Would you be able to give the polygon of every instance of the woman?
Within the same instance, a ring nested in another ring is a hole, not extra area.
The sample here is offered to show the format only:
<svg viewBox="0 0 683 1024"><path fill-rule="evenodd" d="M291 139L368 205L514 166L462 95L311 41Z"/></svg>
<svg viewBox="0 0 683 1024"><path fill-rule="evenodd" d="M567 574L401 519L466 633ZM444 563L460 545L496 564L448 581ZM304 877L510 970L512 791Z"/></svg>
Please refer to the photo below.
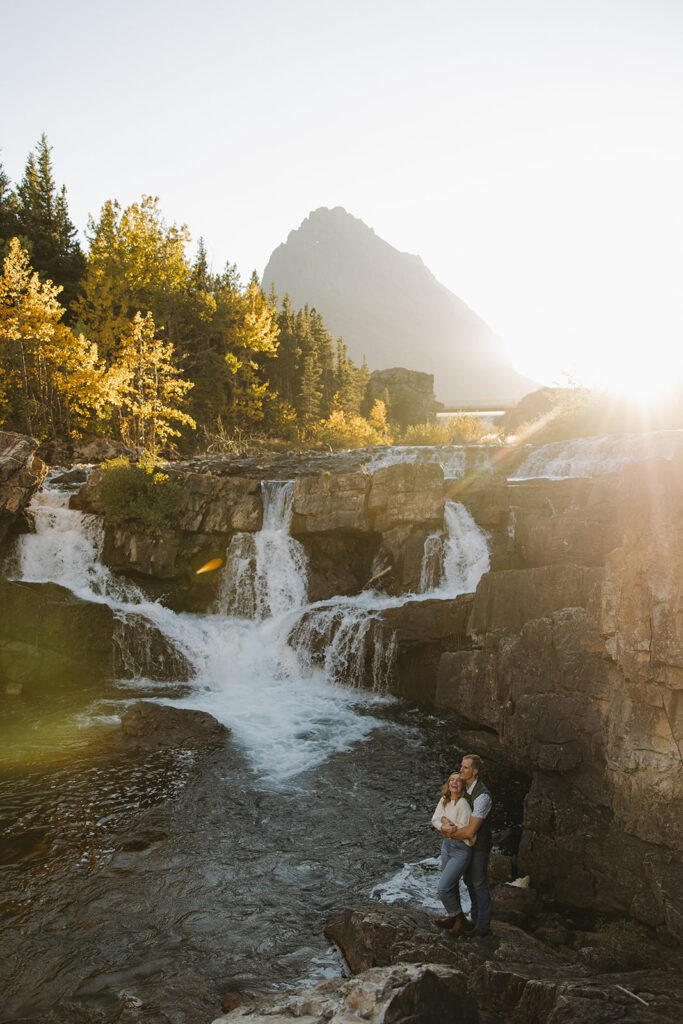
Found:
<svg viewBox="0 0 683 1024"><path fill-rule="evenodd" d="M443 837L441 852L441 866L442 872L438 887L438 894L445 908L447 916L435 919L438 926L449 929L453 935L457 935L467 927L469 923L462 912L459 894L459 881L469 864L474 839L456 840ZM432 824L440 833L443 825L461 827L469 823L471 812L470 806L466 798L466 786L458 773L453 773L443 787L440 800L432 818Z"/></svg>

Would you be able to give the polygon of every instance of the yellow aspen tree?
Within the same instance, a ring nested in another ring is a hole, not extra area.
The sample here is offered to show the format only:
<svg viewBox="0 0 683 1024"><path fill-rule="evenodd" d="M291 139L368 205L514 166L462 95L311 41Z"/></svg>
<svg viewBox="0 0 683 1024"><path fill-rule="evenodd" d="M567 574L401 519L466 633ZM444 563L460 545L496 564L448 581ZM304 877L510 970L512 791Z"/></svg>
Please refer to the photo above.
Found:
<svg viewBox="0 0 683 1024"><path fill-rule="evenodd" d="M4 417L29 433L44 436L47 417L43 404L43 394L45 383L45 347L51 340L64 311L58 299L61 289L50 282L41 283L37 274L31 268L27 253L21 248L18 238L13 238L3 265L3 273L0 279L0 370Z"/></svg>
<svg viewBox="0 0 683 1024"><path fill-rule="evenodd" d="M150 311L156 323L164 328L165 336L173 340L178 312L190 280L191 269L185 257L185 247L191 238L186 226L167 225L159 208L159 198L144 195L140 202L132 204L123 211L117 201L107 201L102 208L98 222L89 221L89 250L81 297L75 304L76 314L90 335L98 344L103 355L108 355L129 325L137 310Z"/></svg>
<svg viewBox="0 0 683 1024"><path fill-rule="evenodd" d="M182 371L173 363L174 345L157 337L155 324L151 312L143 316L137 311L128 331L121 338L113 368L124 377L119 415L122 440L155 453L172 437L181 435L175 424L184 424L194 429L196 424L192 417L180 408L193 383L182 379Z"/></svg>

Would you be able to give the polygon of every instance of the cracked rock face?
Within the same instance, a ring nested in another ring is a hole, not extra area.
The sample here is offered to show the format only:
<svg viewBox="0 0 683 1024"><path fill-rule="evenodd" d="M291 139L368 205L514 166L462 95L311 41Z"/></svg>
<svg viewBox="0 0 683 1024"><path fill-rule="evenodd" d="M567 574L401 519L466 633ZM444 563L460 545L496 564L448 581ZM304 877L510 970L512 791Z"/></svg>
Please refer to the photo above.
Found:
<svg viewBox="0 0 683 1024"><path fill-rule="evenodd" d="M468 628L469 642L441 656L434 703L461 716L471 729L485 729L497 752L534 776L526 802L518 869L565 902L624 912L682 939L683 904L672 880L683 870L683 761L683 458L652 459L599 479L539 480L509 486L510 520L505 564L481 578ZM475 493L471 511L481 517L484 488Z"/></svg>
<svg viewBox="0 0 683 1024"><path fill-rule="evenodd" d="M47 472L47 466L34 455L39 443L35 439L18 433L0 431L0 546L11 527L28 505L34 494L39 488Z"/></svg>

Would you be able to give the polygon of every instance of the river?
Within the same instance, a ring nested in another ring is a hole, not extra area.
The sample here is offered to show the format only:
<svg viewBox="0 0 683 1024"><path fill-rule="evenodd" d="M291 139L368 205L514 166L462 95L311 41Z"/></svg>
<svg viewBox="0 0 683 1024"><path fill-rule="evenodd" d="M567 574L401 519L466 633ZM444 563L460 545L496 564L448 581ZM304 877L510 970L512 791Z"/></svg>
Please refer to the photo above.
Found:
<svg viewBox="0 0 683 1024"><path fill-rule="evenodd" d="M264 989L339 973L343 966L322 935L323 925L346 906L369 899L402 900L435 907L438 839L429 823L441 783L461 757L452 721L389 698L383 692L392 657L391 636L374 653L375 690L360 689L355 668L373 612L405 599L372 594L307 605L306 566L302 548L289 536L290 484L264 481L264 524L262 534L235 536L228 551L216 609L209 615L176 614L107 570L100 560L102 529L96 518L68 509L68 491L52 483L53 473L32 505L36 532L19 538L4 571L18 580L61 583L82 598L107 603L123 623L140 617L161 631L190 667L189 677L159 682L146 676L144 643L122 653L134 676L33 700L17 696L0 726L0 856L3 866L0 909L5 938L0 973L3 1022L43 1016L52 1008L65 1021L84 1008L114 1015L126 1004L162 1022L211 1021L227 988ZM227 743L213 750L121 753L112 742L124 707L140 698L208 711L232 730ZM463 506L447 503L444 531L428 539L421 596L450 596L472 590L489 563L485 539ZM505 829L520 820L524 780L503 775L494 768L488 778L506 797L499 802L496 825ZM322 664L311 657L311 646L328 620L336 621Z"/></svg>

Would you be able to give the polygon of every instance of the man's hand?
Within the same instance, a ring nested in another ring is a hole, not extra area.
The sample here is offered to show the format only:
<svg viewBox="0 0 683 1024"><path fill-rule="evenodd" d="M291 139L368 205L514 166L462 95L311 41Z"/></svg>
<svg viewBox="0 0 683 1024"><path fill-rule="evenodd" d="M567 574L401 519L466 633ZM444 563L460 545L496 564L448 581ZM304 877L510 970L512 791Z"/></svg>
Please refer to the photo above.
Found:
<svg viewBox="0 0 683 1024"><path fill-rule="evenodd" d="M458 827L453 825L448 819L442 818L442 835L447 838L455 838L456 834L458 830Z"/></svg>

